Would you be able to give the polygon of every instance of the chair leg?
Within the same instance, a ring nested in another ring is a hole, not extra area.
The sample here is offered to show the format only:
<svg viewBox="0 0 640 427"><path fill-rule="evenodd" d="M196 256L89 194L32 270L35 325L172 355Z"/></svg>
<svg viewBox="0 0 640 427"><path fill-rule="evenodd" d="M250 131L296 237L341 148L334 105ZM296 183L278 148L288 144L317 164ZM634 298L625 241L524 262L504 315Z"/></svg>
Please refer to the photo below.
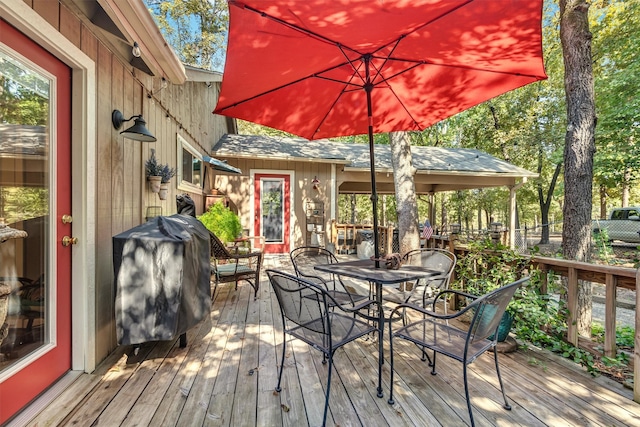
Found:
<svg viewBox="0 0 640 427"><path fill-rule="evenodd" d="M283 371L285 355L286 347L286 342L287 340L286 333L283 332L283 347L281 361L278 378L278 382L275 391L280 392L281 392L281 380Z"/></svg>
<svg viewBox="0 0 640 427"><path fill-rule="evenodd" d="M470 419L470 423L471 427L474 427L475 425L472 412L472 408L470 400L468 384L467 371L467 366L466 361L463 361L463 379L464 383L466 400Z"/></svg>
<svg viewBox="0 0 640 427"><path fill-rule="evenodd" d="M214 300L215 302L215 298L217 291L218 287L218 283L217 279L214 283L214 287L213 292L211 298L212 303Z"/></svg>
<svg viewBox="0 0 640 427"><path fill-rule="evenodd" d="M432 363L432 370L431 374L434 375L436 375L436 356L437 354L434 350L433 354L433 358L432 362L430 359L430 363ZM465 370L465 374L466 376L466 372ZM428 358L428 355L427 356Z"/></svg>
<svg viewBox="0 0 640 427"><path fill-rule="evenodd" d="M328 362L328 367L329 371L328 372L327 387L325 401L325 405L323 418L323 422L322 427L326 426L326 423L328 412L329 403L330 391L332 372L333 358L333 354L328 355L329 364Z"/></svg>
<svg viewBox="0 0 640 427"><path fill-rule="evenodd" d="M394 373L394 362L393 339L393 335L392 330L390 325L389 330L389 337L390 371L390 386L389 384L390 391L388 403L392 405L395 403L393 397ZM378 337L381 339L383 337Z"/></svg>
<svg viewBox="0 0 640 427"><path fill-rule="evenodd" d="M505 403L504 408L508 410L511 410L511 406L508 402L505 392L502 379L501 380L501 376L498 363L498 352L496 348L494 347L493 349L495 362L496 370L503 397Z"/></svg>
<svg viewBox="0 0 640 427"><path fill-rule="evenodd" d="M426 362L424 361L428 361L429 367L430 365L433 369L432 374L435 374L435 350L434 353L434 358L433 362L426 351L424 346L421 346L422 354L421 361ZM423 342L426 342L426 328L423 322ZM427 316L423 314L423 318L424 320Z"/></svg>

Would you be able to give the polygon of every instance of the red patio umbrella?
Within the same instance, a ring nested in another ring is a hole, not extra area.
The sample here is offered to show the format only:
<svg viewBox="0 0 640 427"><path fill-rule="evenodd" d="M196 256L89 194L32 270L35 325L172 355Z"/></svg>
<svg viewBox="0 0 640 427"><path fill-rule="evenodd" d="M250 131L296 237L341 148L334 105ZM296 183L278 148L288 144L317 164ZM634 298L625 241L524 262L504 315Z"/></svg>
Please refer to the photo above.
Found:
<svg viewBox="0 0 640 427"><path fill-rule="evenodd" d="M214 113L238 118L279 129L310 139L369 133L374 231L378 228L373 133L406 130L422 130L439 121L508 91L546 78L542 57L541 16L543 0L253 0L237 1L229 0L230 23L227 54L220 97ZM374 233L375 257L379 257L378 235Z"/></svg>

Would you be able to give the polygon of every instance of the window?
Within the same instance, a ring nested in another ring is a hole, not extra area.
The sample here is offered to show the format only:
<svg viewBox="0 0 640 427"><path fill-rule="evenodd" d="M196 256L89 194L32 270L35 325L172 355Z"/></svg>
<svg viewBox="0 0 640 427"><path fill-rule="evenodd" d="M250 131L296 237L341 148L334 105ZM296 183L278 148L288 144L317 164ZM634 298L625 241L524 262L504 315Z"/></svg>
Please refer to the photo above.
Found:
<svg viewBox="0 0 640 427"><path fill-rule="evenodd" d="M179 184L178 188L188 191L202 192L203 178L203 166L202 155L189 144L184 138L177 134L177 143L179 171L178 170Z"/></svg>

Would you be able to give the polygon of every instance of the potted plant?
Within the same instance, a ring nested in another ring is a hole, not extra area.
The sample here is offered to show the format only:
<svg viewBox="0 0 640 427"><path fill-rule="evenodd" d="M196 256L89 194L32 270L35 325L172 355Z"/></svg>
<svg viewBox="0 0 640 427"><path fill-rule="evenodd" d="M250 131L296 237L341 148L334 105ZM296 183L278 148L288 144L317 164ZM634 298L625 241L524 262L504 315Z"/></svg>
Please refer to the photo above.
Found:
<svg viewBox="0 0 640 427"><path fill-rule="evenodd" d="M156 158L155 149L151 148L151 157L145 162L145 173L148 180L150 184L150 188L151 192L155 193L159 193L162 176L162 169L163 165L160 164Z"/></svg>
<svg viewBox="0 0 640 427"><path fill-rule="evenodd" d="M219 238L222 242L227 243L232 242L242 234L242 227L238 216L221 202L218 202L211 205L207 211L198 217L205 227Z"/></svg>
<svg viewBox="0 0 640 427"><path fill-rule="evenodd" d="M167 164L162 165L160 173L161 181L158 195L161 200L165 200L167 196L168 190L168 184L171 178L176 175L176 169L172 168Z"/></svg>
<svg viewBox="0 0 640 427"><path fill-rule="evenodd" d="M176 176L176 170L167 164L159 163L157 158L155 149L151 149L151 156L145 163L145 173L150 184L150 190L154 193L159 193L159 198L165 201L168 190L168 183L172 177Z"/></svg>

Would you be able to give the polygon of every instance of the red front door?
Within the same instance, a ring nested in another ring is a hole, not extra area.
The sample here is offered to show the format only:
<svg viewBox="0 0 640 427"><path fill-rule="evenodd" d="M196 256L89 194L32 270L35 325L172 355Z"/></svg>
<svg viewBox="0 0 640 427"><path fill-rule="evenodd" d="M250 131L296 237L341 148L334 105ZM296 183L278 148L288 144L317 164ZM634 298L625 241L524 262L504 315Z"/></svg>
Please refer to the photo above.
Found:
<svg viewBox="0 0 640 427"><path fill-rule="evenodd" d="M70 122L71 74L67 66L8 24L0 19L0 140L0 233L9 230L8 239L0 242L0 424L10 418L71 368L71 249L60 244L64 235L71 235L71 224L61 222L62 216L71 212Z"/></svg>
<svg viewBox="0 0 640 427"><path fill-rule="evenodd" d="M286 174L254 174L254 186L255 234L265 237L264 253L288 253L290 249L289 237L290 233L290 176Z"/></svg>

